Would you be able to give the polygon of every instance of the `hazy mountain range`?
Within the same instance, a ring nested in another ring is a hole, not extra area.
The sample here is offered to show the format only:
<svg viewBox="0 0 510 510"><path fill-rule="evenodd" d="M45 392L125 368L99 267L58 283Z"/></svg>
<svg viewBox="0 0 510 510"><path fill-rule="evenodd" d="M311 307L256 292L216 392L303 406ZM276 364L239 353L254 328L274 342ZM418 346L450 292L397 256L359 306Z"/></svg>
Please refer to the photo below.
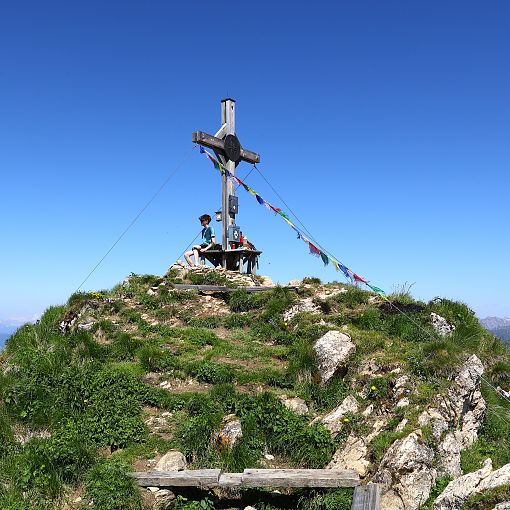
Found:
<svg viewBox="0 0 510 510"><path fill-rule="evenodd" d="M479 320L483 327L492 333L497 337L503 340L510 345L510 318L489 317Z"/></svg>

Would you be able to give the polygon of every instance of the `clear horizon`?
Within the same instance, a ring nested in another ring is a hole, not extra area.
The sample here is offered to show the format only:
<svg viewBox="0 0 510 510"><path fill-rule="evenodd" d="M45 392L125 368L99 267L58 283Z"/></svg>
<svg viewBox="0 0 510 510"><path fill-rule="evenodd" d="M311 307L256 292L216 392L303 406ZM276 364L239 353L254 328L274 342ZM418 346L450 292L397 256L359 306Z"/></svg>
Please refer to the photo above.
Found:
<svg viewBox="0 0 510 510"><path fill-rule="evenodd" d="M49 306L63 304L170 174L185 160L166 186L81 290L109 289L130 273L163 274L199 231L197 216L215 211L220 202L218 173L191 147L191 132L199 130L213 133L219 128L221 99L232 96L237 102L237 132L243 147L261 153L260 170L320 243L351 269L388 293L411 284L414 297L426 301L438 296L467 303L480 316L510 317L508 255L510 251L508 198L510 158L510 69L508 65L510 4L503 2L433 2L350 3L321 1L310 9L308 3L236 5L228 35L221 31L229 4L195 6L154 1L149 7L133 2L101 3L95 0L81 6L61 1L12 3L4 7L0 24L0 127L2 180L0 237L4 242L0 257L0 322L33 320ZM291 229L240 188L240 227L263 253L259 272L281 283L313 274L325 281L345 281L342 274L313 257ZM290 212L261 176L243 162L236 172L269 202Z"/></svg>

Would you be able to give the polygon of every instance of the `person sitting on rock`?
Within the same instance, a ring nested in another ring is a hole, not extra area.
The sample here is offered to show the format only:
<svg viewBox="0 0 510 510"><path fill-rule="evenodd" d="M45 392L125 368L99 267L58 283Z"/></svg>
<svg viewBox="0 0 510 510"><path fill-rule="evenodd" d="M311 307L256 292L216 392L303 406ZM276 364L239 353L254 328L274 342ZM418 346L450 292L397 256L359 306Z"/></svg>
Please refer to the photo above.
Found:
<svg viewBox="0 0 510 510"><path fill-rule="evenodd" d="M201 216L200 215L199 220L203 228L201 232L202 242L200 245L194 245L191 250L186 252L184 255L187 262L189 266L199 265L200 258L199 253L202 253L210 249L216 245L216 241L214 228L208 224L211 222L211 217L207 214L205 214ZM196 263L193 263L191 259L191 255L193 255Z"/></svg>

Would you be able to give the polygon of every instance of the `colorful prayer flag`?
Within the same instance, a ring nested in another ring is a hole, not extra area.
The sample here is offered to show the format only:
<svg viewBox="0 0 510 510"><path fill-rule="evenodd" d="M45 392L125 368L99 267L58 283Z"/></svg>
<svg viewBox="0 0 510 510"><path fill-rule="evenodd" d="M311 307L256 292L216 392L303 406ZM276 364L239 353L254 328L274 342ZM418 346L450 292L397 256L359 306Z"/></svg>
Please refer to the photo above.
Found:
<svg viewBox="0 0 510 510"><path fill-rule="evenodd" d="M320 256L320 250L310 242L308 242L309 247L310 251L310 255L311 254L318 257Z"/></svg>

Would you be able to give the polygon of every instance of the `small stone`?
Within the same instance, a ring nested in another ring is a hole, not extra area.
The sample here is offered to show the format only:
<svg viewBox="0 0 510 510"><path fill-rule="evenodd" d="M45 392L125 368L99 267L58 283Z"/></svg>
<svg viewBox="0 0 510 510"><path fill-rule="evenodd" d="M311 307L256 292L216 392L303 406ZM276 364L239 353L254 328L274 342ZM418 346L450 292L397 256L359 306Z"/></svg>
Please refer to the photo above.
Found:
<svg viewBox="0 0 510 510"><path fill-rule="evenodd" d="M399 408L408 406L410 403L410 402L408 397L404 397L397 402L396 407Z"/></svg>
<svg viewBox="0 0 510 510"><path fill-rule="evenodd" d="M159 499L160 498L167 498L169 497L173 499L175 498L175 496L172 491L171 491L168 489L160 489L155 493L155 497Z"/></svg>
<svg viewBox="0 0 510 510"><path fill-rule="evenodd" d="M373 412L374 408L374 405L372 404L370 404L362 413L363 416L366 417L370 416Z"/></svg>
<svg viewBox="0 0 510 510"><path fill-rule="evenodd" d="M406 426L408 422L408 419L404 418L397 426L395 429L396 432L402 432Z"/></svg>
<svg viewBox="0 0 510 510"><path fill-rule="evenodd" d="M272 455L270 454L266 454L265 453L264 458L267 460L271 461L275 459L276 458Z"/></svg>
<svg viewBox="0 0 510 510"><path fill-rule="evenodd" d="M187 469L187 463L184 455L180 452L176 450L170 450L160 459L155 468L156 471L179 471Z"/></svg>
<svg viewBox="0 0 510 510"><path fill-rule="evenodd" d="M256 508L252 506L247 506L243 509L246 510L256 510Z"/></svg>
<svg viewBox="0 0 510 510"><path fill-rule="evenodd" d="M241 424L238 418L234 414L230 414L223 418L220 431L217 436L217 441L220 447L220 448L224 448L231 449L236 442L243 437Z"/></svg>
<svg viewBox="0 0 510 510"><path fill-rule="evenodd" d="M289 398L285 395L281 395L280 399L283 405L288 409L294 412L299 415L304 415L308 414L309 410L304 400L300 398L296 397L292 398Z"/></svg>
<svg viewBox="0 0 510 510"><path fill-rule="evenodd" d="M156 487L150 486L146 488L152 493L155 493L159 491L159 487Z"/></svg>

